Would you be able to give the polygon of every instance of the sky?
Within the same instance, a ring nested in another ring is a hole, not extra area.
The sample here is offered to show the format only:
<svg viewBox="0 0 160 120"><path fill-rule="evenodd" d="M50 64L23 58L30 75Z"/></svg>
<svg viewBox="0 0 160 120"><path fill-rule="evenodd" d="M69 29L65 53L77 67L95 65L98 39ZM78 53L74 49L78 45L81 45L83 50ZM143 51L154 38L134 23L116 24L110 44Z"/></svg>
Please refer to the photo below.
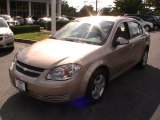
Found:
<svg viewBox="0 0 160 120"><path fill-rule="evenodd" d="M70 7L71 6L72 6L77 9L78 12L84 5L92 5L94 8L95 10L96 4L96 0L67 0L67 1ZM112 5L113 6L114 5L113 1L115 0L97 0L98 2L97 6L99 10L100 9L104 7L108 7L108 5Z"/></svg>

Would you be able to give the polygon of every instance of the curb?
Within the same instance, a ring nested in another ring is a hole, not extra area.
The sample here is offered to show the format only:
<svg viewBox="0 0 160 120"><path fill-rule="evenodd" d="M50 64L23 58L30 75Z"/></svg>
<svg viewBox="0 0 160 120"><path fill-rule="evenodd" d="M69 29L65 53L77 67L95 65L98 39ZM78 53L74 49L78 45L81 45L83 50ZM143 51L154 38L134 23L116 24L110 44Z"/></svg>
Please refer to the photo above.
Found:
<svg viewBox="0 0 160 120"><path fill-rule="evenodd" d="M36 40L24 39L14 39L15 42L25 43L30 44L34 44L32 43L38 42Z"/></svg>

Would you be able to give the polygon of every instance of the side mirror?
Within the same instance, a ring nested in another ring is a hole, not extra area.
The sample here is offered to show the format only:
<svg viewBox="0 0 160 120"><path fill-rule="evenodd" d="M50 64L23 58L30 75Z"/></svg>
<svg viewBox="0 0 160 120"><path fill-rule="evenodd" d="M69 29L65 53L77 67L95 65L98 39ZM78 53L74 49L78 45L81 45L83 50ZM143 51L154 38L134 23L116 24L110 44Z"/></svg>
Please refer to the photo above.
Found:
<svg viewBox="0 0 160 120"><path fill-rule="evenodd" d="M119 45L124 45L129 44L129 41L121 37L117 37L119 38L113 42L113 47L115 47Z"/></svg>

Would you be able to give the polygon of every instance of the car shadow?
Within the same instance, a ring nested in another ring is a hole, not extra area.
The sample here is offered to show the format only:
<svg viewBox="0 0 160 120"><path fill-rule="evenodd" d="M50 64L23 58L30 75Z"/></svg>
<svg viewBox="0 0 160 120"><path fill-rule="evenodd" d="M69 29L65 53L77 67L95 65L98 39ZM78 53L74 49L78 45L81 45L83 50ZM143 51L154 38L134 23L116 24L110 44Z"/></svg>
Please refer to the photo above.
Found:
<svg viewBox="0 0 160 120"><path fill-rule="evenodd" d="M12 49L0 49L0 57L1 57L5 56L9 54L14 50Z"/></svg>
<svg viewBox="0 0 160 120"><path fill-rule="evenodd" d="M108 89L105 93L103 99L97 103L93 105L90 104L83 99L77 100L69 103L61 104L54 104L41 102L29 97L22 93L18 93L10 97L3 105L0 110L0 115L3 120L14 120L12 119L19 120L149 120L154 113L158 106L160 102L160 93L159 95L160 87L160 69L148 65L145 70L141 70L133 69L129 71L123 75L113 81L111 81Z"/></svg>

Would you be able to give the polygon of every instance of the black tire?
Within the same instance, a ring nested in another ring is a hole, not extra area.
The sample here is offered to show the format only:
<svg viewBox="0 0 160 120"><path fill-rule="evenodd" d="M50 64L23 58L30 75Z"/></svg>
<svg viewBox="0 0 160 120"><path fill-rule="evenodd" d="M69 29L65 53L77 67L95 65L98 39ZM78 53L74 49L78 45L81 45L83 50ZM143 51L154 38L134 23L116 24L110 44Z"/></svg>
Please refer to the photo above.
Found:
<svg viewBox="0 0 160 120"><path fill-rule="evenodd" d="M106 87L108 87L108 76L106 71L102 69L99 69L95 71L92 75L87 88L86 95L86 96L89 100L90 101L93 103L96 103L97 102L103 97Z"/></svg>
<svg viewBox="0 0 160 120"><path fill-rule="evenodd" d="M159 28L157 25L154 25L154 29L156 32Z"/></svg>
<svg viewBox="0 0 160 120"><path fill-rule="evenodd" d="M11 47L7 50L12 51L14 50L14 46L12 47Z"/></svg>
<svg viewBox="0 0 160 120"><path fill-rule="evenodd" d="M148 52L147 48L144 52L142 57L139 63L137 64L139 69L144 69L146 67L148 58Z"/></svg>

